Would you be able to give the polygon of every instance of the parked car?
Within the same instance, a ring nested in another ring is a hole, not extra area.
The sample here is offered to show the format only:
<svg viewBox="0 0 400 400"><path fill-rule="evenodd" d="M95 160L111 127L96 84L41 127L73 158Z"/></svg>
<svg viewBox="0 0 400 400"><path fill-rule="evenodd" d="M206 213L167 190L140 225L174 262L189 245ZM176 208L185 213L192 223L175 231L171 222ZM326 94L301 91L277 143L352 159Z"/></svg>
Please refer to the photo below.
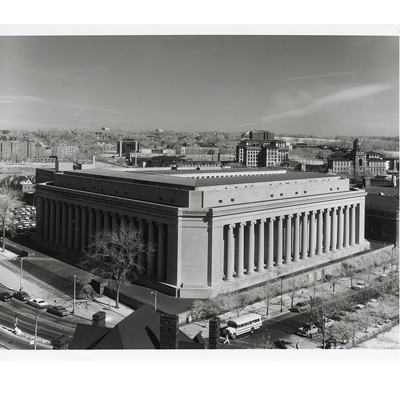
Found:
<svg viewBox="0 0 400 400"><path fill-rule="evenodd" d="M63 317L69 315L70 313L65 307L61 306L57 306L49 305L46 310L48 312L58 316Z"/></svg>
<svg viewBox="0 0 400 400"><path fill-rule="evenodd" d="M304 302L299 302L291 308L290 307L290 311L297 312L305 312L310 310L311 309L311 305L309 301L302 301Z"/></svg>
<svg viewBox="0 0 400 400"><path fill-rule="evenodd" d="M329 328L328 327L333 325L335 322L336 321L330 318L324 318L325 328ZM319 323L318 321L317 325L322 329L322 323Z"/></svg>
<svg viewBox="0 0 400 400"><path fill-rule="evenodd" d="M275 342L276 347L280 349L295 349L295 346L290 342L284 339L278 339L277 342Z"/></svg>
<svg viewBox="0 0 400 400"><path fill-rule="evenodd" d="M308 323L302 327L297 329L296 333L302 336L307 337L313 334L318 333L319 329L315 324L311 324L311 325Z"/></svg>
<svg viewBox="0 0 400 400"><path fill-rule="evenodd" d="M346 314L346 312L344 311L339 311L335 312L332 316L331 314L331 319L335 321L340 321Z"/></svg>
<svg viewBox="0 0 400 400"><path fill-rule="evenodd" d="M1 292L0 295L0 300L4 302L6 302L11 301L12 295L8 292Z"/></svg>
<svg viewBox="0 0 400 400"><path fill-rule="evenodd" d="M368 285L364 282L362 281L360 281L358 282L351 287L354 290L360 290L365 289Z"/></svg>
<svg viewBox="0 0 400 400"><path fill-rule="evenodd" d="M42 299L38 298L34 299L30 299L27 303L37 308L46 308L50 305L47 302Z"/></svg>
<svg viewBox="0 0 400 400"><path fill-rule="evenodd" d="M23 301L27 301L31 299L27 292L23 291L18 291L13 294L13 297L19 300Z"/></svg>

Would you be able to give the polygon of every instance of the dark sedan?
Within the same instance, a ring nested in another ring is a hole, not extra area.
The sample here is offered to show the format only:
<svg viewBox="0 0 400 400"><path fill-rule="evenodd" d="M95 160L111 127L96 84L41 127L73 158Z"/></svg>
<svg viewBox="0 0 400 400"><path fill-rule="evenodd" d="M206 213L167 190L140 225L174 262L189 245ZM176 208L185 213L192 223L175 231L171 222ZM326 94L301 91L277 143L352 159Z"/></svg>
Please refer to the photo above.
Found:
<svg viewBox="0 0 400 400"><path fill-rule="evenodd" d="M8 292L1 292L0 295L0 300L4 302L6 302L11 301L12 295Z"/></svg>
<svg viewBox="0 0 400 400"><path fill-rule="evenodd" d="M19 300L23 301L27 301L31 299L27 292L23 291L18 291L13 294L13 297Z"/></svg>
<svg viewBox="0 0 400 400"><path fill-rule="evenodd" d="M55 315L62 317L69 315L70 313L65 307L61 306L57 306L49 305L46 311Z"/></svg>

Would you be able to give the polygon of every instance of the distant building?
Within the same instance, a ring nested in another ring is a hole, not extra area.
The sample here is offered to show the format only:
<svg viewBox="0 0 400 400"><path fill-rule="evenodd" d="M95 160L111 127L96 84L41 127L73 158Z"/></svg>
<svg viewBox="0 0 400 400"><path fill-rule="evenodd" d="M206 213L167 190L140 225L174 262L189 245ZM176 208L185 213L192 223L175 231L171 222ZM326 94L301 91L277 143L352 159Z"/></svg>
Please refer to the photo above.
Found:
<svg viewBox="0 0 400 400"><path fill-rule="evenodd" d="M128 139L117 140L117 150L119 157L124 157L129 158L129 154L131 153L135 153L139 152L140 147L139 146L139 142L134 140Z"/></svg>
<svg viewBox="0 0 400 400"><path fill-rule="evenodd" d="M267 131L250 131L250 138L242 140L236 147L236 161L250 167L257 167L278 166L283 162L288 160L289 147L287 143L281 140L274 140L274 133Z"/></svg>
<svg viewBox="0 0 400 400"><path fill-rule="evenodd" d="M46 158L45 152L45 148L38 143L31 141L5 140L0 140L0 159L5 161L9 161L20 162L30 160L34 161L40 158Z"/></svg>
<svg viewBox="0 0 400 400"><path fill-rule="evenodd" d="M184 156L189 157L204 156L217 155L219 154L219 150L218 146L212 145L201 145L197 146L182 146L181 149L181 155Z"/></svg>
<svg viewBox="0 0 400 400"><path fill-rule="evenodd" d="M79 146L62 145L55 147L55 152L57 156L59 159L63 159L74 158L78 156L80 152Z"/></svg>
<svg viewBox="0 0 400 400"><path fill-rule="evenodd" d="M386 169L386 163L381 154L374 152L363 152L361 149L361 143L359 139L356 139L353 143L353 150L350 152L337 151L331 155L328 161L328 171L341 176L349 177L370 176L374 176L382 174L385 174Z"/></svg>

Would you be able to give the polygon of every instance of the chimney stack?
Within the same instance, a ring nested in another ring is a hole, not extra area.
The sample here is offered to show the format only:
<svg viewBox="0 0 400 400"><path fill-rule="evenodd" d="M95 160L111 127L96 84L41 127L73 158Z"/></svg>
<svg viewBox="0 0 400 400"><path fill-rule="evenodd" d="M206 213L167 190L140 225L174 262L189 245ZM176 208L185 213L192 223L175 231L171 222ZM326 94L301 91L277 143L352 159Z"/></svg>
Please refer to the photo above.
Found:
<svg viewBox="0 0 400 400"><path fill-rule="evenodd" d="M179 316L175 315L163 314L160 318L160 349L179 349L179 339L178 341L179 333Z"/></svg>

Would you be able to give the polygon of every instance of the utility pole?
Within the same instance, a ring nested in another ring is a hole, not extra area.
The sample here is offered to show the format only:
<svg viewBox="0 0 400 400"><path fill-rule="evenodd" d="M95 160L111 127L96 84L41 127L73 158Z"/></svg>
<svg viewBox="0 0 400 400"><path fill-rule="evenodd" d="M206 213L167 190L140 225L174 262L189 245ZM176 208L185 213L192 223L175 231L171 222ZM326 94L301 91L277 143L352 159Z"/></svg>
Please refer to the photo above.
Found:
<svg viewBox="0 0 400 400"><path fill-rule="evenodd" d="M75 313L75 309L76 293L76 275L74 275L73 293L73 308L71 314L74 314Z"/></svg>
<svg viewBox="0 0 400 400"><path fill-rule="evenodd" d="M22 292L23 288L23 258L21 257L19 258L20 264L20 292Z"/></svg>

